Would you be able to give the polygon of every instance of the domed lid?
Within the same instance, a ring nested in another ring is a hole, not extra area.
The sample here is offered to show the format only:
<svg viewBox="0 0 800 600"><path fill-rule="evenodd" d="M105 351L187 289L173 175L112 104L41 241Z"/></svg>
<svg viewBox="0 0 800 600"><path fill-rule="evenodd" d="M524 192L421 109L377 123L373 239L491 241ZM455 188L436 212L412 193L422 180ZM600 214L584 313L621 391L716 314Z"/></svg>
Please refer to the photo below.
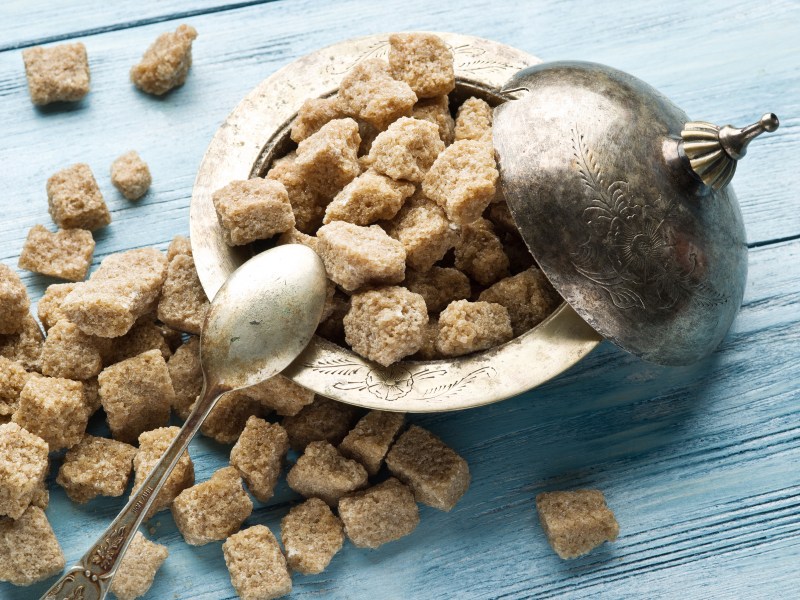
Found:
<svg viewBox="0 0 800 600"><path fill-rule="evenodd" d="M623 72L592 63L563 62L542 64L518 72L502 90L512 99L495 108L493 132L503 192L526 244L559 293L593 328L626 351L652 362L674 365L690 364L713 352L726 333L742 301L747 269L746 237L738 202L728 183L747 143L762 131L773 131L778 125L775 115L766 115L757 123L744 129L694 122L654 88Z"/></svg>

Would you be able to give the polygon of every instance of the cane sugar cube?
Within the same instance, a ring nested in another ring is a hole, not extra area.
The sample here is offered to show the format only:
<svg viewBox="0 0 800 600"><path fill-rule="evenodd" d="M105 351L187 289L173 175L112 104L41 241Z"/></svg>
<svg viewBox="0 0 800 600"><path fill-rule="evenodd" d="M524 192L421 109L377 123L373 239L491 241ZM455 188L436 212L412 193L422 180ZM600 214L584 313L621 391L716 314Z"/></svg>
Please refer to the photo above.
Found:
<svg viewBox="0 0 800 600"><path fill-rule="evenodd" d="M222 396L203 423L201 431L204 435L213 439L222 444L234 444L245 427L248 420L251 416L262 416L264 412L262 405L257 399L251 397L241 390L235 390Z"/></svg>
<svg viewBox="0 0 800 600"><path fill-rule="evenodd" d="M25 286L14 270L4 264L0 263L0 334L19 334L23 329L25 320L29 313L30 303Z"/></svg>
<svg viewBox="0 0 800 600"><path fill-rule="evenodd" d="M111 166L111 182L125 198L129 200L137 200L144 196L153 181L148 166L142 159L136 151L130 151L116 158Z"/></svg>
<svg viewBox="0 0 800 600"><path fill-rule="evenodd" d="M388 366L418 351L422 343L423 329L428 320L428 312L423 297L402 287L391 286L354 294L351 299L351 307L344 319L345 339L355 352L384 366Z"/></svg>
<svg viewBox="0 0 800 600"><path fill-rule="evenodd" d="M42 439L14 423L0 424L0 515L6 515L14 519L19 518L31 503L34 495L45 479L48 466L48 444Z"/></svg>
<svg viewBox="0 0 800 600"><path fill-rule="evenodd" d="M429 360L437 360L443 358L436 348L436 341L438 337L438 330L439 326L437 318L429 318L428 323L424 329L423 334L423 342L414 359L426 361Z"/></svg>
<svg viewBox="0 0 800 600"><path fill-rule="evenodd" d="M338 445L344 438L358 417L358 409L350 405L338 402L322 397L318 397L311 403L294 416L285 417L282 423L289 437L291 448L301 453L311 441L326 441L333 445Z"/></svg>
<svg viewBox="0 0 800 600"><path fill-rule="evenodd" d="M290 594L292 588L291 576L288 570L286 560L272 532L265 525L255 525L232 535L222 545L223 554L233 587L241 600L270 600Z"/></svg>
<svg viewBox="0 0 800 600"><path fill-rule="evenodd" d="M358 547L375 549L386 543L399 539L413 532L419 522L419 511L413 494L410 488L394 478L389 479L368 489L352 494L341 499L338 506L340 517L344 525L344 530L348 538Z"/></svg>
<svg viewBox="0 0 800 600"><path fill-rule="evenodd" d="M179 432L179 427L171 426L147 431L141 434L138 439L140 447L133 458L133 465L135 476L131 494L135 494L166 451ZM184 451L158 495L146 516L148 519L161 510L169 508L176 497L182 492L194 484L195 476L193 463L188 452Z"/></svg>
<svg viewBox="0 0 800 600"><path fill-rule="evenodd" d="M542 527L553 550L563 559L577 558L605 542L615 541L619 533L619 526L612 511L608 508L602 491L585 489L583 490L547 492L536 495L536 505Z"/></svg>
<svg viewBox="0 0 800 600"><path fill-rule="evenodd" d="M423 180L423 192L442 207L450 220L460 225L470 223L478 219L494 198L496 191L496 184L499 177L491 145L471 140L459 140L450 145L438 156Z"/></svg>
<svg viewBox="0 0 800 600"><path fill-rule="evenodd" d="M513 338L513 332L507 308L500 304L485 302L472 302L465 300L451 302L439 315L439 329L436 344L437 351L444 356L452 357L459 356L501 345Z"/></svg>
<svg viewBox="0 0 800 600"><path fill-rule="evenodd" d="M455 123L455 140L470 140L492 144L492 108L484 101L480 99L473 97L463 102L457 112Z"/></svg>
<svg viewBox="0 0 800 600"><path fill-rule="evenodd" d="M527 331L545 319L561 302L560 297L542 272L536 268L531 268L516 275L501 280L482 292L478 299L482 301L496 303L505 306L508 311L514 335L518 336Z"/></svg>
<svg viewBox="0 0 800 600"><path fill-rule="evenodd" d="M31 506L34 506L44 510L49 506L49 491L47 487L47 482L43 480L37 486L34 491L31 501Z"/></svg>
<svg viewBox="0 0 800 600"><path fill-rule="evenodd" d="M18 264L20 268L45 275L73 281L80 281L85 279L91 264L95 243L90 231L79 229L69 229L61 230L55 233L51 232L41 225L35 225L29 232L19 258Z"/></svg>
<svg viewBox="0 0 800 600"><path fill-rule="evenodd" d="M406 253L406 262L409 267L423 272L428 270L445 256L448 250L454 246L458 238L458 231L448 220L443 209L425 197L420 192L408 200L393 220L389 222L386 228L388 234L402 243Z"/></svg>
<svg viewBox="0 0 800 600"><path fill-rule="evenodd" d="M301 386L284 376L279 374L248 388L243 391L246 395L259 401L266 410L274 410L279 416L295 416L306 406L314 402L315 393Z"/></svg>
<svg viewBox="0 0 800 600"><path fill-rule="evenodd" d="M502 244L490 222L485 219L481 218L476 221L462 227L459 237L455 245L455 267L466 273L481 285L489 285L507 276L509 268L509 261Z"/></svg>
<svg viewBox="0 0 800 600"><path fill-rule="evenodd" d="M391 124L386 131L380 133L372 144L369 155L369 162L376 171L397 180L404 180L416 183L420 183L438 156L446 148L440 137L437 125L425 120L403 117Z"/></svg>
<svg viewBox="0 0 800 600"><path fill-rule="evenodd" d="M230 464L236 468L244 480L250 492L261 502L266 502L271 498L283 465L284 459L289 448L288 436L284 428L278 424L269 423L255 416L251 416L248 420L245 427L230 453Z"/></svg>
<svg viewBox="0 0 800 600"><path fill-rule="evenodd" d="M408 270L404 284L407 289L422 296L430 313L437 313L441 311L454 301L470 298L471 288L468 277L457 269L446 267L432 267L429 271L423 272Z"/></svg>
<svg viewBox="0 0 800 600"><path fill-rule="evenodd" d="M447 95L443 95L436 97L423 99L413 106L411 117L416 119L425 120L433 123L438 127L440 138L446 147L454 141L455 133L455 122L450 113L449 106L449 100Z"/></svg>
<svg viewBox="0 0 800 600"><path fill-rule="evenodd" d="M364 467L356 461L348 459L341 455L337 449L329 443L324 441L316 441L308 444L304 452L298 459L287 475L287 482L290 488L307 498L314 497L319 498L331 506L335 506L340 498L347 493L354 491L363 487L367 484L368 475Z"/></svg>
<svg viewBox="0 0 800 600"><path fill-rule="evenodd" d="M373 170L368 170L354 179L341 190L327 207L323 223L328 223L338 220L364 226L372 224L380 220L390 219L396 215L405 201L414 191L414 185L410 183L399 182L380 174Z"/></svg>
<svg viewBox="0 0 800 600"><path fill-rule="evenodd" d="M85 334L77 325L66 320L61 320L50 328L41 353L41 371L45 376L77 380L88 379L98 375L102 371L103 359L100 346L105 340Z"/></svg>
<svg viewBox="0 0 800 600"><path fill-rule="evenodd" d="M430 432L420 427L412 425L405 433L400 436L387 455L386 463L390 471L413 490L416 500L422 503L444 511L450 511L469 488L470 474L466 461L437 437Z"/></svg>
<svg viewBox="0 0 800 600"><path fill-rule="evenodd" d="M392 77L409 85L418 98L428 98L445 95L452 91L455 87L453 56L447 44L438 36L428 33L396 33L389 37L390 48L388 60Z"/></svg>
<svg viewBox="0 0 800 600"><path fill-rule="evenodd" d="M182 491L175 499L172 505L172 513L177 526L187 543L191 545L202 545L215 540L223 540L238 530L243 522L252 512L253 504L242 487L242 481L236 469L229 466L216 471L209 480Z"/></svg>
<svg viewBox="0 0 800 600"><path fill-rule="evenodd" d="M298 143L316 133L319 129L330 121L347 117L336 97L331 97L327 98L312 98L305 101L300 108L296 117L292 124L290 136L293 141Z"/></svg>
<svg viewBox="0 0 800 600"><path fill-rule="evenodd" d="M23 50L22 54L26 73L29 92L32 103L39 106L57 102L77 102L89 93L90 85L90 74L87 54L83 42L56 45L48 48L37 46Z"/></svg>
<svg viewBox="0 0 800 600"><path fill-rule="evenodd" d="M199 338L193 337L180 346L170 358L167 364L174 391L174 396L172 408L182 420L188 418L192 407L202 389L203 377L199 353L200 349Z"/></svg>
<svg viewBox="0 0 800 600"><path fill-rule="evenodd" d="M190 239L181 235L176 235L171 241L168 247L167 254L167 261L170 262L178 255L184 255L193 256L193 254Z"/></svg>
<svg viewBox="0 0 800 600"><path fill-rule="evenodd" d="M370 476L376 475L391 444L404 423L405 414L385 411L372 410L359 420L355 427L349 432L337 449L346 457L356 460L364 466Z"/></svg>
<svg viewBox="0 0 800 600"><path fill-rule="evenodd" d="M325 198L333 198L343 187L360 174L361 170L357 154L361 140L357 123L351 118L333 120L323 126L315 133L301 142L296 151L295 164L311 189Z"/></svg>
<svg viewBox="0 0 800 600"><path fill-rule="evenodd" d="M321 224L325 211L326 201L316 192L311 189L301 168L297 165L295 152L273 162L272 168L268 172L265 178L282 183L286 189L295 219L295 228L304 234L314 234Z"/></svg>
<svg viewBox="0 0 800 600"><path fill-rule="evenodd" d="M71 229L78 228L92 231L105 226L111 222L111 217L106 204L91 170L87 164L77 163L54 174L47 180L47 191L49 206L49 212L54 222L62 229Z"/></svg>
<svg viewBox="0 0 800 600"><path fill-rule="evenodd" d="M169 360L172 354L169 343L165 338L163 329L148 319L142 318L122 337L114 338L110 350L104 354L106 366L129 359L151 350L158 350L165 360ZM94 338L103 339L107 342L112 341L106 338Z"/></svg>
<svg viewBox="0 0 800 600"><path fill-rule="evenodd" d="M405 275L406 254L403 245L392 238L378 225L364 227L341 221L335 221L320 228L317 234L319 242L319 253L330 279L347 291L354 291L367 284L398 283L402 281Z"/></svg>
<svg viewBox="0 0 800 600"><path fill-rule="evenodd" d="M255 178L247 180L234 181L213 193L213 202L227 243L232 246L248 244L256 240L270 238L276 234L289 230L295 225L295 219L286 189L278 180Z"/></svg>
<svg viewBox="0 0 800 600"><path fill-rule="evenodd" d="M84 391L84 400L90 417L100 409L102 405L100 400L99 391L99 384L96 377L83 381Z"/></svg>
<svg viewBox="0 0 800 600"><path fill-rule="evenodd" d="M10 416L16 411L19 401L20 394L31 374L19 363L0 356L0 416Z"/></svg>
<svg viewBox="0 0 800 600"><path fill-rule="evenodd" d="M403 116L408 116L417 100L417 96L406 82L394 80L389 71L389 66L385 61L378 59L371 59L360 62L351 69L341 82L338 94L339 104L347 114L367 122L379 130L383 130L391 123Z"/></svg>
<svg viewBox="0 0 800 600"><path fill-rule="evenodd" d="M146 93L159 96L165 94L173 88L183 85L187 77L189 69L192 63L192 43L197 36L197 31L189 25L181 24L175 31L161 34L147 49L140 62L133 67L130 72L130 78L136 87Z"/></svg>
<svg viewBox="0 0 800 600"><path fill-rule="evenodd" d="M128 443L134 442L141 433L166 425L169 419L170 407L174 397L174 392L166 363L160 351L152 350L115 364L103 370L98 377L101 402L106 413L113 438Z"/></svg>
<svg viewBox="0 0 800 600"><path fill-rule="evenodd" d="M118 600L134 600L146 594L152 585L157 572L167 558L169 553L167 547L146 539L142 533L137 531L132 540L121 562L110 587L110 591L115 595Z"/></svg>
<svg viewBox="0 0 800 600"><path fill-rule="evenodd" d="M290 244L301 244L317 252L318 248L318 239L314 236L305 234L297 229L292 229L279 236L275 246Z"/></svg>
<svg viewBox="0 0 800 600"><path fill-rule="evenodd" d="M158 319L168 326L188 333L199 334L207 311L210 304L197 273L193 256L181 255L174 258L169 265L157 311Z"/></svg>
<svg viewBox="0 0 800 600"><path fill-rule="evenodd" d="M84 398L83 385L79 382L61 378L33 376L29 378L21 392L19 406L13 417L13 422L43 439L48 444L50 452L72 447L81 441L87 425L89 412Z"/></svg>
<svg viewBox="0 0 800 600"><path fill-rule="evenodd" d="M0 581L6 581L18 586L26 586L48 578L61 572L65 565L65 557L43 510L35 506L30 506L17 520L9 519L0 519Z"/></svg>
<svg viewBox="0 0 800 600"><path fill-rule="evenodd" d="M56 480L65 490L69 498L74 502L83 504L98 496L118 497L122 495L128 483L132 468L132 462L137 450L132 446L118 441L87 435L80 442L69 450L60 469Z"/></svg>
<svg viewBox="0 0 800 600"><path fill-rule="evenodd" d="M0 356L20 363L26 370L35 371L39 369L39 363L44 337L35 319L28 314L24 318L21 332L14 334L0 335Z"/></svg>
<svg viewBox="0 0 800 600"><path fill-rule="evenodd" d="M76 288L77 283L64 283L62 284L52 284L47 287L37 306L38 317L46 332L59 321L66 318L62 309L63 300Z"/></svg>
<svg viewBox="0 0 800 600"><path fill-rule="evenodd" d="M294 506L281 521L281 539L283 543L289 568L293 571L305 574L320 574L328 565L333 557L342 547L344 540L342 521L335 516L327 504L318 498L310 498L301 504Z"/></svg>

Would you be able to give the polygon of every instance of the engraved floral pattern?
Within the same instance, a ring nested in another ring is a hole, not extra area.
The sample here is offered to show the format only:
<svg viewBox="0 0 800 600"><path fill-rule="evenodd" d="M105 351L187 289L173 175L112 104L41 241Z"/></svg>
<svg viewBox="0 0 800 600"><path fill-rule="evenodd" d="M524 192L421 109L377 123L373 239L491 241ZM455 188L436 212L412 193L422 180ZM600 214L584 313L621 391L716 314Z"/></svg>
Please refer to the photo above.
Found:
<svg viewBox="0 0 800 600"><path fill-rule="evenodd" d="M123 543L124 543L127 526L121 526L110 533L97 548L92 555L90 562L95 565L106 571L111 569Z"/></svg>

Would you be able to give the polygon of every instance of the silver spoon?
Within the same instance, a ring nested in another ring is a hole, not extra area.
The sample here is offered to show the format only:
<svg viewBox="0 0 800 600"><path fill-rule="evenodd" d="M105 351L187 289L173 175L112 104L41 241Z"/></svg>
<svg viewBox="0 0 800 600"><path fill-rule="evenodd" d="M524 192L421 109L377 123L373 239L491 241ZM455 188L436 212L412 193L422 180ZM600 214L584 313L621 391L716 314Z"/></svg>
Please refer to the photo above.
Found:
<svg viewBox="0 0 800 600"><path fill-rule="evenodd" d="M101 600L105 598L115 573L129 544L163 485L193 437L222 394L259 383L280 372L300 354L310 341L321 317L326 295L325 270L319 257L307 247L295 244L276 247L249 260L233 273L216 295L206 317L200 341L204 386L191 414L170 446L136 493L99 539L77 563L43 595L41 600Z"/></svg>

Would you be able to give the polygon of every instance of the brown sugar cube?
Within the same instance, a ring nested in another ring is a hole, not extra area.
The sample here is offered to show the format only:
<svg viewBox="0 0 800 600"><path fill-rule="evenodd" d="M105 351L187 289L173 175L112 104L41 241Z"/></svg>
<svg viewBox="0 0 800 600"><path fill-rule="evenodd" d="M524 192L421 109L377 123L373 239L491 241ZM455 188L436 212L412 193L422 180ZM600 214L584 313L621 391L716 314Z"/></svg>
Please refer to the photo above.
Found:
<svg viewBox="0 0 800 600"><path fill-rule="evenodd" d="M0 515L7 515L13 519L19 518L31 503L35 493L44 481L48 467L48 444L42 439L14 423L0 424Z"/></svg>
<svg viewBox="0 0 800 600"><path fill-rule="evenodd" d="M86 50L83 42L56 45L48 48L38 46L23 50L23 58L31 101L36 105L45 105L55 102L73 102L81 100L90 90L90 74Z"/></svg>
<svg viewBox="0 0 800 600"><path fill-rule="evenodd" d="M89 412L90 417L99 410L102 405L100 400L99 391L99 384L96 377L83 381L84 391L84 400Z"/></svg>
<svg viewBox="0 0 800 600"><path fill-rule="evenodd" d="M400 81L405 81L419 98L428 98L445 95L452 91L455 87L453 56L447 44L438 36L428 33L396 33L389 37L390 48L388 60L392 77Z"/></svg>
<svg viewBox="0 0 800 600"><path fill-rule="evenodd" d="M242 487L242 481L236 469L229 466L216 471L209 480L182 491L175 499L171 508L175 523L189 545L202 545L215 540L223 540L238 530L243 522L252 512L253 504Z"/></svg>
<svg viewBox="0 0 800 600"><path fill-rule="evenodd" d="M16 272L6 265L0 262L0 334L18 334L24 329L24 321L28 314L30 303L26 289Z"/></svg>
<svg viewBox="0 0 800 600"><path fill-rule="evenodd" d="M370 476L376 475L391 444L404 423L405 414L384 411L372 410L359 420L355 427L349 432L338 448L344 456L358 461L364 466Z"/></svg>
<svg viewBox="0 0 800 600"><path fill-rule="evenodd" d="M123 196L129 200L137 200L144 196L152 183L152 179L148 165L144 162L136 151L130 151L116 158L111 166L111 182Z"/></svg>
<svg viewBox="0 0 800 600"><path fill-rule="evenodd" d="M139 317L153 310L166 277L167 263L163 253L153 248L143 248L110 255L103 260L100 266L87 281L80 284L64 299L61 309L66 317L81 328L85 333L102 337L119 337L127 333Z"/></svg>
<svg viewBox="0 0 800 600"><path fill-rule="evenodd" d="M58 227L62 229L71 229L78 228L92 231L105 226L111 222L111 216L90 167L84 163L78 163L54 173L47 181L47 191L50 215Z"/></svg>
<svg viewBox="0 0 800 600"><path fill-rule="evenodd" d="M314 402L315 393L299 385L284 376L279 374L248 388L243 391L246 395L259 401L266 410L274 410L279 416L293 416L297 414L306 406Z"/></svg>
<svg viewBox="0 0 800 600"><path fill-rule="evenodd" d="M311 441L325 441L337 446L344 438L358 417L358 409L349 405L318 396L313 403L305 407L294 416L285 417L282 423L288 434L291 446L295 451L302 452Z"/></svg>
<svg viewBox="0 0 800 600"><path fill-rule="evenodd" d="M42 481L36 487L31 500L31 505L45 510L49 504L49 492L46 481Z"/></svg>
<svg viewBox="0 0 800 600"><path fill-rule="evenodd" d="M234 444L245 427L248 420L251 416L261 416L265 413L259 400L253 398L240 389L223 395L209 414L201 427L201 431L204 435L213 439L222 444Z"/></svg>
<svg viewBox="0 0 800 600"><path fill-rule="evenodd" d="M227 243L232 246L248 244L256 240L269 238L292 228L296 223L286 188L278 180L255 178L250 180L234 181L213 193L213 202Z"/></svg>
<svg viewBox="0 0 800 600"><path fill-rule="evenodd" d="M391 286L352 295L350 310L344 318L345 339L354 351L365 358L372 360L384 366L388 366L409 355L416 353L422 345L423 337L423 329L428 319L428 312L424 300L421 296L401 287Z"/></svg>
<svg viewBox="0 0 800 600"><path fill-rule="evenodd" d="M411 117L416 119L425 120L433 123L438 127L440 138L446 146L450 145L454 140L455 134L455 122L450 113L449 106L449 100L447 95L443 95L437 97L422 99L412 109Z"/></svg>
<svg viewBox="0 0 800 600"><path fill-rule="evenodd" d="M452 357L487 349L504 343L512 339L513 333L507 309L503 305L486 302L472 302L465 300L451 302L439 315L439 329L436 344L436 348L442 355Z"/></svg>
<svg viewBox="0 0 800 600"><path fill-rule="evenodd" d="M328 223L338 220L364 226L372 224L380 220L390 219L396 215L405 201L414 191L414 185L410 183L399 182L378 173L373 170L369 170L354 179L337 194L327 208L323 222Z"/></svg>
<svg viewBox="0 0 800 600"><path fill-rule="evenodd" d="M255 416L250 416L245 427L230 453L230 464L237 469L247 485L250 492L261 502L267 502L271 497L281 471L284 459L289 448L288 436L284 428L278 424L269 423Z"/></svg>
<svg viewBox="0 0 800 600"><path fill-rule="evenodd" d="M40 299L37 306L38 317L46 332L60 320L65 319L61 306L68 294L76 288L77 283L50 284Z"/></svg>
<svg viewBox="0 0 800 600"><path fill-rule="evenodd" d="M466 275L454 268L440 267L432 267L429 271L423 272L408 270L404 284L407 289L422 296L430 313L438 313L453 301L470 298L471 288L469 280Z"/></svg>
<svg viewBox="0 0 800 600"><path fill-rule="evenodd" d="M428 323L424 329L423 334L423 343L418 352L414 355L414 359L419 360L436 360L442 358L441 354L436 349L436 340L438 337L438 327L439 329L438 319L430 317Z"/></svg>
<svg viewBox="0 0 800 600"><path fill-rule="evenodd" d="M200 346L198 337L192 337L184 344L178 348L170 358L167 364L175 395L172 404L172 408L181 419L185 420L189 416L192 407L202 389L203 377L199 353Z"/></svg>
<svg viewBox="0 0 800 600"><path fill-rule="evenodd" d="M108 351L104 353L104 364L108 366L139 355L150 350L158 350L165 360L169 360L172 354L169 344L165 338L162 328L149 320L142 318L123 336L114 339ZM108 338L94 338L103 339L108 342Z"/></svg>
<svg viewBox="0 0 800 600"><path fill-rule="evenodd" d="M608 508L602 491L585 489L583 490L547 492L536 495L536 505L542 527L553 550L563 559L572 559L587 553L604 542L616 540L619 533L619 526L612 511Z"/></svg>
<svg viewBox="0 0 800 600"><path fill-rule="evenodd" d="M404 117L390 125L388 129L377 136L371 147L368 159L369 164L378 172L397 180L405 180L417 183L421 182L439 154L444 150L444 145L439 136L438 127L429 121Z"/></svg>
<svg viewBox="0 0 800 600"><path fill-rule="evenodd" d="M305 175L296 162L296 154L293 152L273 162L272 168L268 172L265 178L281 182L286 189L295 219L295 226L297 230L306 234L314 234L322 223L326 201L316 192L311 189L306 181Z"/></svg>
<svg viewBox="0 0 800 600"><path fill-rule="evenodd" d="M134 442L142 432L166 425L169 419L170 407L174 397L174 392L166 363L160 351L150 350L132 358L122 361L104 369L98 377L100 397L113 438L128 443Z"/></svg>
<svg viewBox="0 0 800 600"><path fill-rule="evenodd" d="M470 140L492 144L492 108L484 101L480 99L473 97L463 102L457 112L455 123L455 140Z"/></svg>
<svg viewBox="0 0 800 600"><path fill-rule="evenodd" d="M361 140L356 122L351 118L331 120L311 136L300 142L296 151L295 165L306 181L310 189L325 198L333 198L340 190L360 173L361 169L357 155Z"/></svg>
<svg viewBox="0 0 800 600"><path fill-rule="evenodd" d="M65 565L65 557L43 510L35 506L30 506L17 520L9 519L0 519L0 581L6 581L18 586L25 586L48 578L62 571Z"/></svg>
<svg viewBox="0 0 800 600"><path fill-rule="evenodd" d="M168 247L167 254L167 261L170 262L178 255L184 255L193 256L193 254L190 239L181 235L176 235L171 241Z"/></svg>
<svg viewBox="0 0 800 600"><path fill-rule="evenodd" d="M85 279L91 264L95 243L90 231L79 229L72 229L60 230L54 234L41 225L35 225L29 232L19 258L18 266L25 270L72 281L80 281Z"/></svg>
<svg viewBox="0 0 800 600"><path fill-rule="evenodd" d="M118 441L86 435L79 444L71 448L67 453L56 480L65 490L69 498L74 502L83 504L98 496L118 497L122 495L128 483L132 468L132 461L137 451L134 447Z"/></svg>
<svg viewBox="0 0 800 600"><path fill-rule="evenodd" d="M31 375L25 369L20 363L8 359L4 357L0 357L0 416L11 416L16 410L18 406L20 394Z"/></svg>
<svg viewBox="0 0 800 600"><path fill-rule="evenodd" d="M289 568L294 571L305 574L320 574L328 565L333 557L342 547L344 540L343 526L340 519L336 517L325 502L317 498L310 498L301 504L294 506L281 521L281 539L283 543Z"/></svg>
<svg viewBox="0 0 800 600"><path fill-rule="evenodd" d="M363 466L356 461L345 458L330 443L323 441L316 441L308 444L304 452L290 470L287 476L287 482L290 488L307 498L314 497L319 498L331 506L335 506L340 498L347 493L351 492L366 486L368 475Z"/></svg>
<svg viewBox="0 0 800 600"><path fill-rule="evenodd" d="M419 271L428 271L433 265L444 257L448 250L454 246L458 238L458 231L448 220L442 208L426 198L420 192L408 200L394 219L387 224L386 229L388 234L402 243L406 253L406 262L408 266Z"/></svg>
<svg viewBox="0 0 800 600"><path fill-rule="evenodd" d="M286 232L285 232L279 236L275 246L290 244L300 244L308 247L316 252L318 249L318 239L314 236L308 235L296 229L292 229Z"/></svg>
<svg viewBox="0 0 800 600"><path fill-rule="evenodd" d="M298 143L309 137L318 131L324 125L333 120L347 117L347 114L343 111L337 98L335 97L327 98L315 98L307 99L300 108L296 117L292 124L290 137L294 142Z"/></svg>
<svg viewBox="0 0 800 600"><path fill-rule="evenodd" d="M338 506L340 517L344 525L344 530L348 538L358 547L375 549L386 543L399 539L413 532L419 522L419 511L413 494L410 488L393 477L381 483L363 491L352 494L341 499Z"/></svg>
<svg viewBox="0 0 800 600"><path fill-rule="evenodd" d="M319 254L323 261L329 278L347 291L354 291L367 284L398 283L404 279L406 254L403 244L391 238L379 225L364 227L341 221L335 221L320 228L317 234L319 242Z"/></svg>
<svg viewBox="0 0 800 600"><path fill-rule="evenodd" d="M478 298L482 301L496 303L505 306L508 311L514 336L518 336L527 331L542 321L557 308L561 301L560 297L542 272L536 268L532 268L516 275L501 280L482 292Z"/></svg>
<svg viewBox="0 0 800 600"><path fill-rule="evenodd" d="M455 246L455 267L466 273L481 285L489 285L507 276L509 267L509 260L504 251L502 243L495 233L491 224L488 220L481 218L474 222L463 226Z"/></svg>
<svg viewBox="0 0 800 600"><path fill-rule="evenodd" d="M142 433L138 439L140 447L133 458L133 465L135 476L131 494L135 494L166 451L179 432L179 427L171 426L156 429ZM192 486L195 480L194 465L187 450L181 456L150 509L146 517L148 519L161 510L169 508L176 497L184 490Z"/></svg>
<svg viewBox="0 0 800 600"><path fill-rule="evenodd" d="M341 107L348 114L369 123L379 130L383 130L392 122L403 116L408 116L417 100L417 96L407 83L393 79L389 71L389 66L385 61L378 59L368 59L360 62L350 70L341 82L337 96Z"/></svg>
<svg viewBox="0 0 800 600"><path fill-rule="evenodd" d="M133 67L130 72L130 78L136 87L144 92L154 95L162 95L174 88L183 85L187 77L189 69L192 63L192 43L197 36L197 31L189 25L181 24L175 31L161 34L146 50L140 62Z"/></svg>
<svg viewBox="0 0 800 600"><path fill-rule="evenodd" d="M29 314L24 317L22 331L16 334L0 335L0 356L21 363L26 370L34 371L39 369L39 363L44 337L35 319Z"/></svg>
<svg viewBox="0 0 800 600"><path fill-rule="evenodd" d="M286 560L272 532L265 525L255 525L232 535L223 543L222 548L226 565L228 569L232 585L241 600L270 600L290 594L292 587L291 576L287 568Z"/></svg>
<svg viewBox="0 0 800 600"><path fill-rule="evenodd" d="M181 255L175 257L169 264L167 273L157 311L158 319L165 324L173 328L190 333L199 334L210 303L203 288L196 270L193 256Z"/></svg>
<svg viewBox="0 0 800 600"><path fill-rule="evenodd" d="M103 363L101 348L106 340L85 334L77 325L66 320L61 320L50 328L41 353L41 373L47 376L78 380L88 379L96 376L102 371Z"/></svg>
<svg viewBox="0 0 800 600"><path fill-rule="evenodd" d="M447 147L437 158L423 180L423 192L442 207L450 220L460 225L468 224L478 219L494 198L499 175L497 170L492 147L487 144L471 140L459 140Z"/></svg>
<svg viewBox="0 0 800 600"><path fill-rule="evenodd" d="M146 594L152 585L157 572L167 558L169 553L167 547L147 540L142 533L137 531L132 540L117 570L111 585L110 590L118 600L134 600Z"/></svg>
<svg viewBox="0 0 800 600"><path fill-rule="evenodd" d="M13 416L13 422L17 424L43 439L48 445L51 452L76 445L82 438L88 422L89 411L84 398L83 385L79 382L61 378L56 378L35 376L29 378L21 392L18 409Z"/></svg>

